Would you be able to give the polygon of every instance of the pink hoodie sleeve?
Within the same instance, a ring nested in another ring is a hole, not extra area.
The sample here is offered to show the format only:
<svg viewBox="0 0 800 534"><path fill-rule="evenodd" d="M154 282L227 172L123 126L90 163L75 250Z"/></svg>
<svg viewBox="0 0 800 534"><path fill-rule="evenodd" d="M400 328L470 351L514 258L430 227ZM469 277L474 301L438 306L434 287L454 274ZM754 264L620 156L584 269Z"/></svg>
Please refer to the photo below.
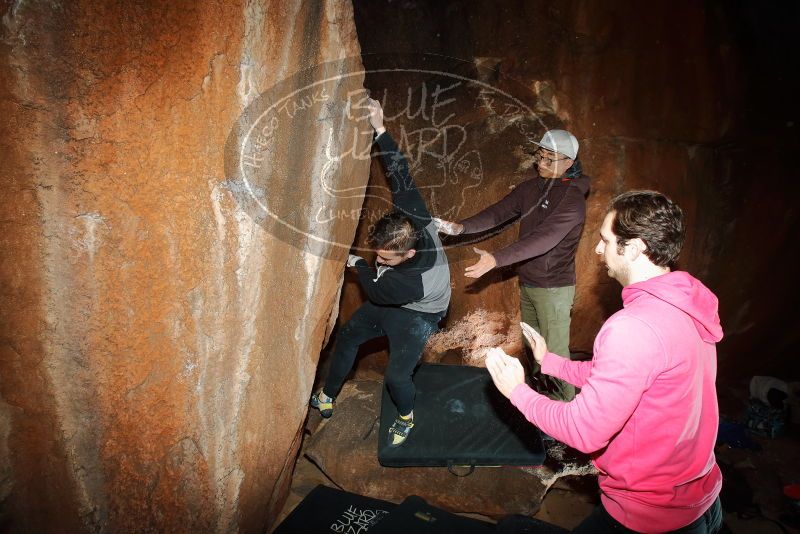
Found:
<svg viewBox="0 0 800 534"><path fill-rule="evenodd" d="M595 352L591 372L581 387L581 393L571 402L554 401L533 391L523 383L512 391L511 401L529 420L547 434L583 452L590 453L602 449L629 419L640 400L643 393L652 383L660 369L664 368L664 352L661 342L649 326L634 317L619 316L607 322L598 335L595 345ZM574 368L565 361L557 371L568 369L565 376Z"/></svg>
<svg viewBox="0 0 800 534"><path fill-rule="evenodd" d="M577 387L582 387L590 374L593 366L592 361L572 361L552 353L548 352L545 356L542 363L542 371L543 373L563 380Z"/></svg>

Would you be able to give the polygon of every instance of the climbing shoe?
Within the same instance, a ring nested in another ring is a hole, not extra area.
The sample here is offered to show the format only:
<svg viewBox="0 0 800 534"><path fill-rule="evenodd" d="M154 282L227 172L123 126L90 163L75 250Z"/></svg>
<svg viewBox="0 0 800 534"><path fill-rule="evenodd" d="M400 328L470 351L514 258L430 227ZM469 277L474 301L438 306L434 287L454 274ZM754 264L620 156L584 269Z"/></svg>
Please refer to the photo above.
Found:
<svg viewBox="0 0 800 534"><path fill-rule="evenodd" d="M320 414L323 418L331 418L333 411L333 404L334 398L330 398L324 402L320 399L320 395L322 395L322 391L312 394L310 403L311 407L315 408L319 410Z"/></svg>
<svg viewBox="0 0 800 534"><path fill-rule="evenodd" d="M397 447L403 444L408 437L414 425L413 417L409 417L405 418L401 416L398 416L390 427L389 429L388 444L389 447Z"/></svg>

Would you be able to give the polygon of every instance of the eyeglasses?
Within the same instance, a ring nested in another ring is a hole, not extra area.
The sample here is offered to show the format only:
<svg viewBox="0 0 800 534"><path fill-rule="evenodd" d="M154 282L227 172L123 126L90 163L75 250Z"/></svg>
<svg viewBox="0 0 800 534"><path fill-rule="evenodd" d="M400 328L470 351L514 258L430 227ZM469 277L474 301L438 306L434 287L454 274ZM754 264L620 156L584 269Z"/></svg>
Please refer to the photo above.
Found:
<svg viewBox="0 0 800 534"><path fill-rule="evenodd" d="M545 155L543 149L539 149L534 152L534 156L539 160L547 165L550 165L555 162L570 159L569 157L555 158L555 159Z"/></svg>

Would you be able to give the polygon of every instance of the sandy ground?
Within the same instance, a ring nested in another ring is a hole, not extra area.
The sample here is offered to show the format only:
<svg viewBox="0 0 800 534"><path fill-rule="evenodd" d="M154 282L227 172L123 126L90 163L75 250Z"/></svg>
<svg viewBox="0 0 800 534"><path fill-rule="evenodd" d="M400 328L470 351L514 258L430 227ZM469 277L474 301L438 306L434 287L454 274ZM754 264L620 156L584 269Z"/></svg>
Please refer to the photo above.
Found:
<svg viewBox="0 0 800 534"><path fill-rule="evenodd" d="M782 481L791 470L785 469L784 460L791 457L797 458L799 448L798 438L781 438L770 443L759 453L743 452L739 450L726 451L718 449L718 455L722 461L728 461L735 457L740 458L738 462L752 486L756 503L765 517L776 519L788 509L780 491ZM569 529L573 528L596 507L598 493L592 477L572 477L559 480L547 494L535 518ZM311 462L302 455L296 464L290 494L283 509L280 520L287 516L314 487L320 484L337 487ZM725 522L733 534L766 534L784 532L773 521L759 517L751 517L746 513L741 519L736 513L726 512ZM787 532L798 533L800 529L792 528L787 525Z"/></svg>
<svg viewBox="0 0 800 534"><path fill-rule="evenodd" d="M784 497L782 490L786 484L800 483L800 425L789 425L785 436L774 439L751 437L760 450L736 448L723 444L716 448L717 459L734 471L723 491L741 486L742 481L750 489L754 506L746 507L738 512L725 510L725 524L732 534L766 534L786 532L800 534L800 505ZM599 501L596 478L592 476L560 478L547 493L535 518L569 529L573 528L592 511ZM284 518L318 484L336 487L317 467L304 456L301 450L293 475L291 490L278 522ZM748 396L747 381L726 385L718 392L722 418L735 421L744 411ZM358 362L357 374L363 378L380 378L385 355L372 355ZM311 434L321 418L315 411L310 411L306 433ZM723 492L723 508L731 508L732 502L726 506ZM783 529L776 523L778 519L782 521Z"/></svg>

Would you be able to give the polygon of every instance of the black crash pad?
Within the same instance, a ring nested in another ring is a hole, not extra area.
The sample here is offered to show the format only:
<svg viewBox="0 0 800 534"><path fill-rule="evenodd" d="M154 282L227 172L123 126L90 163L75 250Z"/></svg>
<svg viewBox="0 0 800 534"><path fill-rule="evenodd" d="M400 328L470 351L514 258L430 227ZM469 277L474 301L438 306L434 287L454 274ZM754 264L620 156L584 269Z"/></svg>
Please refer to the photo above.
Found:
<svg viewBox="0 0 800 534"><path fill-rule="evenodd" d="M455 533L464 534L491 534L495 532L494 524L476 519L460 516L430 505L423 498L416 496L409 496L370 531L370 534L424 534L428 533L435 534Z"/></svg>
<svg viewBox="0 0 800 534"><path fill-rule="evenodd" d="M372 532L376 525L383 521L397 505L393 503L319 485L310 492L273 532L273 534L303 534L332 532L351 533L360 533Z"/></svg>
<svg viewBox="0 0 800 534"><path fill-rule="evenodd" d="M534 518L520 515L510 515L499 520L496 526L496 534L569 534L569 530Z"/></svg>
<svg viewBox="0 0 800 534"><path fill-rule="evenodd" d="M383 388L378 445L378 458L382 465L392 467L423 466L534 466L543 464L545 453L539 430L526 419L495 387L487 370L483 368L455 365L421 364L414 377L417 390L414 409L415 426L405 443L395 448L388 447L388 429L397 415L397 410L389 395L387 388Z"/></svg>

